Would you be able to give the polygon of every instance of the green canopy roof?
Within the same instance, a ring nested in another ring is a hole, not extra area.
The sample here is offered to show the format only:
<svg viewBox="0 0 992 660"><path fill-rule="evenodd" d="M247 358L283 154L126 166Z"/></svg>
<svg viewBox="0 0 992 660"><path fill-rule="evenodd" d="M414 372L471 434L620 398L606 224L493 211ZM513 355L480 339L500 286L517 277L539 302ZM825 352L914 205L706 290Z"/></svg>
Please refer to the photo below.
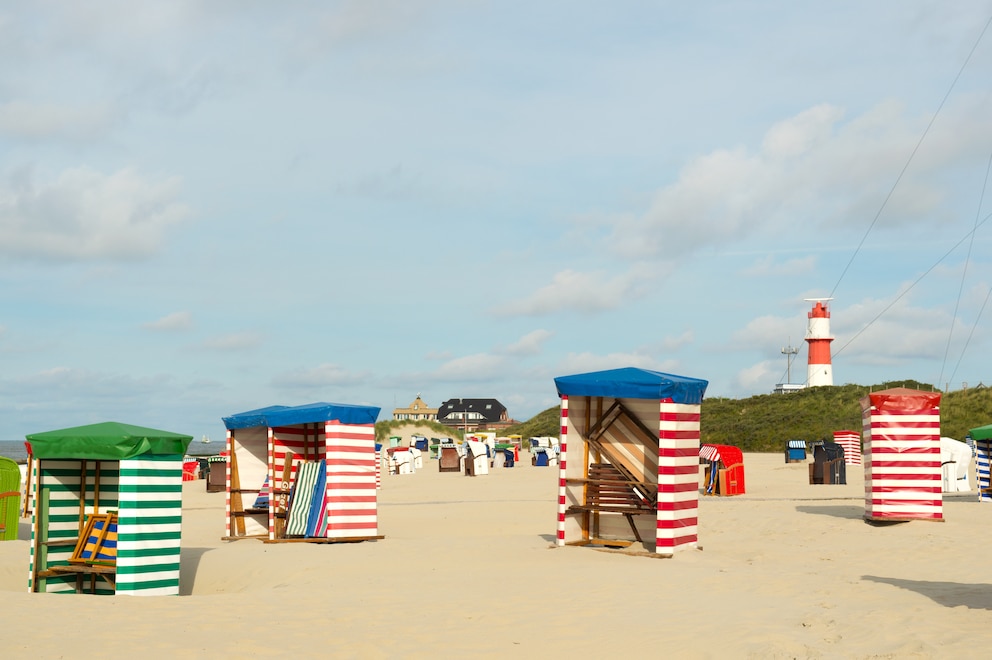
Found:
<svg viewBox="0 0 992 660"><path fill-rule="evenodd" d="M164 455L184 455L193 436L114 422L113 421L27 435L34 457L41 459L78 459L121 460L145 454Z"/></svg>
<svg viewBox="0 0 992 660"><path fill-rule="evenodd" d="M969 433L974 440L986 440L992 438L992 425L988 425L971 429Z"/></svg>

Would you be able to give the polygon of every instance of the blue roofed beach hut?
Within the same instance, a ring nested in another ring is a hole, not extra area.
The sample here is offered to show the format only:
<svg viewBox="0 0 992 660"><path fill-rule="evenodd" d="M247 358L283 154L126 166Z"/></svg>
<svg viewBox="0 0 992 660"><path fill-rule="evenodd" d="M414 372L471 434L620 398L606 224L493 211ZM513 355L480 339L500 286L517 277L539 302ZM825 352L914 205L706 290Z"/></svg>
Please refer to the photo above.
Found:
<svg viewBox="0 0 992 660"><path fill-rule="evenodd" d="M557 545L599 545L625 547L639 541L659 555L670 556L676 551L697 546L697 521L699 477L699 432L700 408L708 381L631 367L554 378L561 403L560 471Z"/></svg>
<svg viewBox="0 0 992 660"><path fill-rule="evenodd" d="M378 407L338 403L319 402L296 406L271 406L239 413L222 418L227 430L227 460L225 539L256 538L268 541L299 540L313 542L359 541L384 538L378 532L377 501L377 458L374 425L380 411Z"/></svg>

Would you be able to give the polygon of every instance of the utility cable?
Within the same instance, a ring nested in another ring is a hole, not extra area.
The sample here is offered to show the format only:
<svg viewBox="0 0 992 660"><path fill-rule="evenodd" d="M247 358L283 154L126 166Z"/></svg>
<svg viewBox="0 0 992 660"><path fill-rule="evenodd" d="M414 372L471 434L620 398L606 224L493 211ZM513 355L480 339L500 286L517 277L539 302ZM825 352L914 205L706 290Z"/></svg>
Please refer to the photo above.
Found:
<svg viewBox="0 0 992 660"><path fill-rule="evenodd" d="M955 86L967 66L989 27L992 22L992 16L990 16L958 72L930 120L919 140L910 155L861 239L830 293L830 298L835 297L835 293L868 237L905 173Z"/></svg>
<svg viewBox="0 0 992 660"><path fill-rule="evenodd" d="M961 279L953 313L951 319L951 323L939 376L936 382L939 387L943 381L944 370L947 360L950 348L955 324L965 283L968 268L972 252L976 232L972 232L970 241L962 272ZM990 171L992 171L992 152L990 156L975 218L975 227L977 230L977 224L981 214ZM967 348L967 341L962 351ZM969 334L969 343L972 334ZM960 357L957 363L960 364Z"/></svg>
<svg viewBox="0 0 992 660"><path fill-rule="evenodd" d="M870 321L844 344L840 349L833 353L834 356L838 355L844 351L852 342L869 328L903 297L907 294L928 275L945 259L976 232L978 228L985 224L990 219L992 219L992 214L989 214L983 219L971 230L938 259L936 262L925 271L908 287L897 296Z"/></svg>

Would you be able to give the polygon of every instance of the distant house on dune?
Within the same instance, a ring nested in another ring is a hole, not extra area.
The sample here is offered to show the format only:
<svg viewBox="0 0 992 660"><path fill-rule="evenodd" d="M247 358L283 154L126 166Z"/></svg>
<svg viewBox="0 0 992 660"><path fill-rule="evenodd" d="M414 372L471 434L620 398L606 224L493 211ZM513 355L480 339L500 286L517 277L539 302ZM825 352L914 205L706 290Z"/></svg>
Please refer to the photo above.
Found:
<svg viewBox="0 0 992 660"><path fill-rule="evenodd" d="M438 415L438 409L429 407L421 398L419 393L414 401L407 408L395 408L393 411L393 420L430 421L437 421Z"/></svg>
<svg viewBox="0 0 992 660"><path fill-rule="evenodd" d="M516 422L508 416L506 407L495 399L476 399L458 398L444 401L438 410L437 419L442 424L468 432L490 429L497 430L508 427Z"/></svg>

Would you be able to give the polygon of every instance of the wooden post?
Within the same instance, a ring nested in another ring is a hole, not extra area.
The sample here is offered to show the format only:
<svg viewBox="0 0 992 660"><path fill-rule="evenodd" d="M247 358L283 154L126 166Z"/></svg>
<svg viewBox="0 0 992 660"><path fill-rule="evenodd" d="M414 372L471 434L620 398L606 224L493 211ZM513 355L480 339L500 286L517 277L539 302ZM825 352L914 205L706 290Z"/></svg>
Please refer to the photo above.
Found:
<svg viewBox="0 0 992 660"><path fill-rule="evenodd" d="M284 455L284 461L282 478L279 485L279 491L276 508L275 527L275 538L283 538L285 533L287 517L289 493L291 485L292 475L292 467L293 453L287 448ZM271 495L270 498L270 507L272 500Z"/></svg>

